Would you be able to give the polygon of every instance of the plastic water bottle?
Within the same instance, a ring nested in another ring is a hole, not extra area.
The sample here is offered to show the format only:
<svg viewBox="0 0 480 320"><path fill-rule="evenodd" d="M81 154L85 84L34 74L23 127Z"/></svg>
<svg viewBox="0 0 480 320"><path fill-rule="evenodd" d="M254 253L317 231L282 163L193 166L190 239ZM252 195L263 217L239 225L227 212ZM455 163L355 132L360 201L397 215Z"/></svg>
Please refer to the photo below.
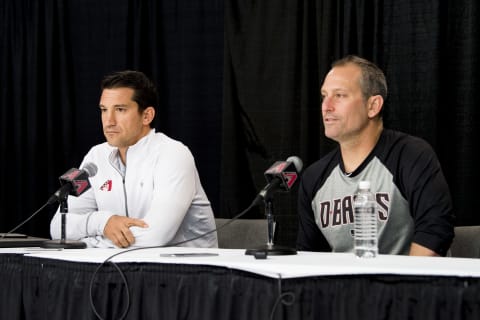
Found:
<svg viewBox="0 0 480 320"><path fill-rule="evenodd" d="M354 252L357 257L366 258L375 258L378 252L377 233L376 201L374 196L370 189L370 181L360 181L358 190L354 199Z"/></svg>

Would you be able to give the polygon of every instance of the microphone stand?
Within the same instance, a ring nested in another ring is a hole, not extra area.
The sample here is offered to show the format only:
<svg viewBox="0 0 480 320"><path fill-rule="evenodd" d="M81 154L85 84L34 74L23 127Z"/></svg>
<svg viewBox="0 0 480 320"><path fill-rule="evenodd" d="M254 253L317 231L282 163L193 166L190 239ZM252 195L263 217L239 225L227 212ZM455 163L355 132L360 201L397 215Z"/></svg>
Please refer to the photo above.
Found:
<svg viewBox="0 0 480 320"><path fill-rule="evenodd" d="M274 239L275 225L276 224L273 213L273 203L270 197L266 197L264 201L265 205L265 212L267 220L267 227L268 237L267 244L259 248L249 249L246 250L245 254L248 255L264 254L271 255L294 255L298 253L295 248L288 247L282 246L274 245L273 240Z"/></svg>
<svg viewBox="0 0 480 320"><path fill-rule="evenodd" d="M61 240L48 240L42 243L41 248L54 248L75 249L82 249L86 248L86 243L81 241L71 240L66 240L66 215L68 212L68 204L67 200L71 188L66 188L59 193L58 199L60 208L61 218Z"/></svg>

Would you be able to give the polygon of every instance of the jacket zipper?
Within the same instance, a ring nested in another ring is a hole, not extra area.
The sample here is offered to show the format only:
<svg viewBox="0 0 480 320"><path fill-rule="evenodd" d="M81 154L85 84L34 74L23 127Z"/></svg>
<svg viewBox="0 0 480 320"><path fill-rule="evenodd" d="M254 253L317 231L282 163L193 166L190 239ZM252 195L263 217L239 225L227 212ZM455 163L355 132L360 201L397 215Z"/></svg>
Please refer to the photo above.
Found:
<svg viewBox="0 0 480 320"><path fill-rule="evenodd" d="M123 191L124 195L125 211L126 216L129 217L128 207L127 200L127 195L125 183L126 170L127 170L125 166L125 175L123 175L121 171L112 163L112 160L110 156L109 159L110 157L109 161L110 165L117 171L122 178Z"/></svg>
<svg viewBox="0 0 480 320"><path fill-rule="evenodd" d="M127 200L127 196L125 182L125 178L123 175L122 179L124 195L125 211L127 217L129 217L128 207Z"/></svg>

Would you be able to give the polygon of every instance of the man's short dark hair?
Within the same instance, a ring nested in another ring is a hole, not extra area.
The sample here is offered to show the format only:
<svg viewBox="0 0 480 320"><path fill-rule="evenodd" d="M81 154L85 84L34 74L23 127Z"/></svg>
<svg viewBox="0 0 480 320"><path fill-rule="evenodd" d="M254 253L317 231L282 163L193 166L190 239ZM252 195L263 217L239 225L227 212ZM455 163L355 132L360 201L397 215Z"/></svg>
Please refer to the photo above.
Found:
<svg viewBox="0 0 480 320"><path fill-rule="evenodd" d="M375 95L381 95L385 101L387 97L387 85L386 78L383 72L377 65L370 61L355 55L348 55L332 63L332 68L338 66L343 66L349 64L353 64L359 67L361 70L360 86L365 99Z"/></svg>
<svg viewBox="0 0 480 320"><path fill-rule="evenodd" d="M101 83L101 90L108 89L122 88L126 87L135 90L132 99L138 104L140 114L149 106L156 107L158 102L158 94L156 86L153 83L144 73L138 71L126 70L113 73L105 76Z"/></svg>

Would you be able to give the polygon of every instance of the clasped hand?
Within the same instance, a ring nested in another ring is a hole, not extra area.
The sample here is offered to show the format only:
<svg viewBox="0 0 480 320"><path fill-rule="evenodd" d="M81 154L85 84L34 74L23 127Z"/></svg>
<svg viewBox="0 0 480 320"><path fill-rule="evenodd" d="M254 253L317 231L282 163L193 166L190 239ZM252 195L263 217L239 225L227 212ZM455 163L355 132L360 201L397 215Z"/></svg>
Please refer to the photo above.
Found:
<svg viewBox="0 0 480 320"><path fill-rule="evenodd" d="M145 228L149 226L143 221L144 220L122 216L114 215L109 218L104 229L104 236L111 240L116 246L123 248L129 247L135 243L135 238L133 234L130 229L130 227L135 226Z"/></svg>

